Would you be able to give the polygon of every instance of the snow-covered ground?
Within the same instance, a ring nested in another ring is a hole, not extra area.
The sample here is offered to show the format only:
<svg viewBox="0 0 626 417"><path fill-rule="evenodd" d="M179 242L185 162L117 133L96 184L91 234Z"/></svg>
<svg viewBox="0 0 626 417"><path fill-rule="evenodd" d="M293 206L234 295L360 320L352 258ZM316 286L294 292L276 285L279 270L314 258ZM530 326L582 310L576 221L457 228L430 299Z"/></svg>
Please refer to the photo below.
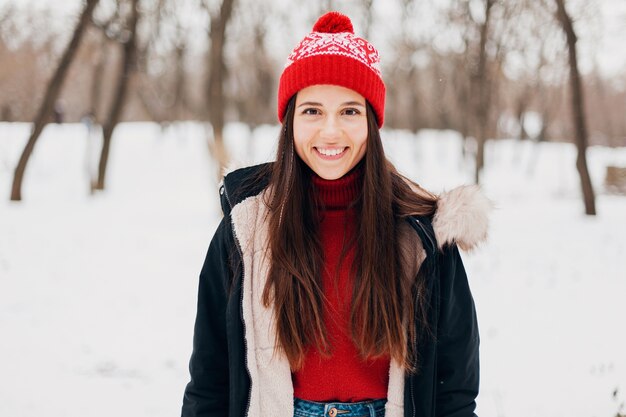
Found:
<svg viewBox="0 0 626 417"><path fill-rule="evenodd" d="M220 217L215 169L208 158L204 127L189 122L163 130L152 124L124 124L115 133L105 193L90 197L87 172L96 166L97 140L88 141L84 125L48 125L28 166L21 203L8 202L13 170L28 134L28 124L0 124L0 416L20 417L179 416L191 345L198 275L208 243ZM485 417L614 417L626 399L626 334L624 301L626 286L626 197L608 195L601 187L606 164L626 164L626 149L593 148L587 151L597 195L598 217L583 216L573 145L502 141L488 144L484 190L496 204L489 243L464 258L478 310L481 330L482 381L477 413ZM471 166L461 157L461 141L455 132L422 131L418 136L399 131L384 131L386 150L401 171L436 193L471 180ZM238 160L249 163L271 159L278 127L262 127L252 133L243 125L228 126L229 145Z"/></svg>

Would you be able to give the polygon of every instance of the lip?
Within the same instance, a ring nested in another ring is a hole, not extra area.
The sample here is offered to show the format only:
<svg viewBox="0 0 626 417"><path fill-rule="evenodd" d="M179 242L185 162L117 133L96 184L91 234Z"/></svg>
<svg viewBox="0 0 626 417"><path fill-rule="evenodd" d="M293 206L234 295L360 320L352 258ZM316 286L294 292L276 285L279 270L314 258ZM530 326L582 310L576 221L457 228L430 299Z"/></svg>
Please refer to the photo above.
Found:
<svg viewBox="0 0 626 417"><path fill-rule="evenodd" d="M323 154L319 151L317 147L313 147L314 151L317 156L322 159L325 160L331 161L341 159L347 152L348 147L343 147L343 149L339 154L333 155L327 155ZM339 148L324 148L327 149L341 149Z"/></svg>

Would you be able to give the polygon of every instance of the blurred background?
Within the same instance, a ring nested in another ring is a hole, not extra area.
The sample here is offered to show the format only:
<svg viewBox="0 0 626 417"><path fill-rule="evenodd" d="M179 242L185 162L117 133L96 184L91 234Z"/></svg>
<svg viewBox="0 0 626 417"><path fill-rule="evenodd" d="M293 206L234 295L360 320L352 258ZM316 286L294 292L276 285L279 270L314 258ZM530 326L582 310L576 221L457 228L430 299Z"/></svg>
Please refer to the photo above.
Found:
<svg viewBox="0 0 626 417"><path fill-rule="evenodd" d="M464 257L478 311L481 330L482 380L477 412L481 416L516 417L623 417L626 413L626 339L624 305L626 282L626 6L625 0L327 0L307 2L280 0L0 0L0 416L169 416L179 414L191 346L198 276L206 250L221 216L218 187L224 169L273 160L279 130L276 113L277 83L288 54L323 12L336 9L351 17L357 33L379 48L387 89L385 126L382 133L386 153L402 173L436 193L464 184L478 183L494 202L489 243Z"/></svg>

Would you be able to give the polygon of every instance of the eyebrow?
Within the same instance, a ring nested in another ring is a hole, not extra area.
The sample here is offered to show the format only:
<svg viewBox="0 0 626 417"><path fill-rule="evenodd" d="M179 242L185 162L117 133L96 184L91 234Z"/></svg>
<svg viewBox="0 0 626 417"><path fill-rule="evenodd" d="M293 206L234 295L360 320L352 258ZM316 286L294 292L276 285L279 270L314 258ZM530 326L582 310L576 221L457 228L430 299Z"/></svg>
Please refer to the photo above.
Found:
<svg viewBox="0 0 626 417"><path fill-rule="evenodd" d="M298 107L298 108L304 106L316 106L323 107L323 103L316 102L306 101L308 102L301 103ZM345 102L340 105L343 106L357 106L364 107L366 106L362 103L355 101L348 101L350 102Z"/></svg>

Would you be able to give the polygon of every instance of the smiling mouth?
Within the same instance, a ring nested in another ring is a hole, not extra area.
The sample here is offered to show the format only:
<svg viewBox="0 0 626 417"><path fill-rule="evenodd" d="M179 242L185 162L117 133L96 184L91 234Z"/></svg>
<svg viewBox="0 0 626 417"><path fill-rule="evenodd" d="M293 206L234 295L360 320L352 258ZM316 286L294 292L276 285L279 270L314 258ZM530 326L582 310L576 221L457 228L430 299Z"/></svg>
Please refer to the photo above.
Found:
<svg viewBox="0 0 626 417"><path fill-rule="evenodd" d="M338 159L342 157L347 151L348 147L340 148L322 148L314 147L317 154L319 156L323 159L330 160Z"/></svg>

